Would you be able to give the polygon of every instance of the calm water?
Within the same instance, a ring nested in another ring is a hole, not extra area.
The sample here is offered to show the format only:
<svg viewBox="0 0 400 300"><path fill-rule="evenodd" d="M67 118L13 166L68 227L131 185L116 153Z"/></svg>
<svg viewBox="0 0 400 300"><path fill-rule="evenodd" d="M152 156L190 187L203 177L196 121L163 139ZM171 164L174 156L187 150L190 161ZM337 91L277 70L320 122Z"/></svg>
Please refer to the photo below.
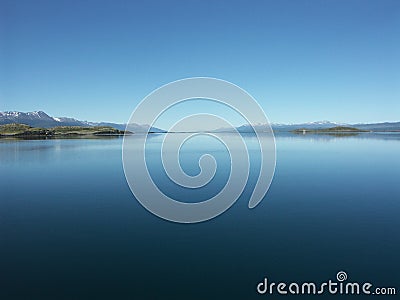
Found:
<svg viewBox="0 0 400 300"><path fill-rule="evenodd" d="M334 279L338 271L345 270L351 281L370 282L377 286L395 286L400 293L400 255L400 135L393 134L379 135L366 134L352 137L314 136L301 136L282 134L277 136L277 166L274 179L266 198L252 211L246 207L258 170L253 137L246 137L253 159L250 180L242 196L233 207L219 217L204 223L187 225L177 224L160 219L145 210L134 198L125 180L121 159L121 138L45 140L26 141L0 140L0 299L219 299L286 298L282 296L261 296L256 293L256 285L265 277L272 281L299 282L310 281L321 282ZM194 176L198 171L197 159L207 147L221 161L214 182L202 193L196 196L193 191L175 187L165 178L156 155L162 136L152 136L150 143L150 171L161 184L163 191L184 201L188 199L199 201L214 193L222 186L228 175L227 153L221 144L195 139L182 148L183 170ZM335 296L344 299L349 296Z"/></svg>

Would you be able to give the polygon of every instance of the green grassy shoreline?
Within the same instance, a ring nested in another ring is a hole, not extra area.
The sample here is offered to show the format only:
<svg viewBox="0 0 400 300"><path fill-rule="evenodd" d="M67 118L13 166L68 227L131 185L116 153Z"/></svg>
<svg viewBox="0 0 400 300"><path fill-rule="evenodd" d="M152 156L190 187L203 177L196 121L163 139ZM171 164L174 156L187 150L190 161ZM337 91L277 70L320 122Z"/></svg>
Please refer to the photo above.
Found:
<svg viewBox="0 0 400 300"><path fill-rule="evenodd" d="M13 123L13 124L0 125L0 137L33 137L31 138L42 137L83 137L90 136L113 135L122 135L129 132L122 131L109 126L96 126L92 127L70 126L60 126L49 128L38 128L29 126L29 125Z"/></svg>
<svg viewBox="0 0 400 300"><path fill-rule="evenodd" d="M362 130L357 128L351 127L339 126L334 127L321 129L308 129L302 128L290 131L297 134L316 133L326 133L330 134L341 133L354 133L371 132L367 130Z"/></svg>

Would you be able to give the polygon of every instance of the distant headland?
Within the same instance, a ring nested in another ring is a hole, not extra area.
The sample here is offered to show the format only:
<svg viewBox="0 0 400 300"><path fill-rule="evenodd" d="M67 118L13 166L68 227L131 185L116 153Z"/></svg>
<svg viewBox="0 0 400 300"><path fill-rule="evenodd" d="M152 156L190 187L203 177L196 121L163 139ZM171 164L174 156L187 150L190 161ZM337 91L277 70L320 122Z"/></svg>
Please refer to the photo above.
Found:
<svg viewBox="0 0 400 300"><path fill-rule="evenodd" d="M50 138L55 137L70 137L89 136L112 135L122 135L126 133L125 131L119 130L109 126L95 126L91 127L73 126L58 126L50 128L31 127L31 126L24 124L11 123L13 124L0 125L0 137L33 137L31 138L40 137L46 137Z"/></svg>
<svg viewBox="0 0 400 300"><path fill-rule="evenodd" d="M341 126L336 126L334 127L318 129L310 129L302 128L296 129L291 132L299 134L314 133L355 133L368 132L372 132L369 130L364 130L353 127Z"/></svg>

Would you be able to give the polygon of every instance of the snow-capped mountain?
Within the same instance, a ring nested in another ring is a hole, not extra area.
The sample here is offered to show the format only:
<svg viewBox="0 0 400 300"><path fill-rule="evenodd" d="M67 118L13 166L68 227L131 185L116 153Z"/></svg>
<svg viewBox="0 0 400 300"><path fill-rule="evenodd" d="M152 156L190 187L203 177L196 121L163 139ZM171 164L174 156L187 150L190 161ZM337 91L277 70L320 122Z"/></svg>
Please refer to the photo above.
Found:
<svg viewBox="0 0 400 300"><path fill-rule="evenodd" d="M72 122L64 122L59 119L58 120L49 116L45 112L41 111L28 112L24 113L25 112L11 111L7 111L5 112L0 112L0 125L4 124L17 123L29 125L33 127L42 127L46 128L60 125L76 125L80 126L81 124L75 120Z"/></svg>
<svg viewBox="0 0 400 300"><path fill-rule="evenodd" d="M330 122L332 121L322 120L324 121L319 121L303 123L293 124L280 124L272 123L271 126L274 130L283 131L288 131L300 128L311 129L321 129L334 127L339 126L349 126L349 124L344 123Z"/></svg>
<svg viewBox="0 0 400 300"><path fill-rule="evenodd" d="M321 129L334 127L339 126L345 126L354 127L362 130L379 131L400 131L400 122L393 122L371 123L340 123L328 121L315 121L317 122L312 122L296 124L278 124L272 123L271 126L274 130L279 131L289 131L301 128L308 129Z"/></svg>
<svg viewBox="0 0 400 300"><path fill-rule="evenodd" d="M110 126L119 130L125 130L127 124L122 124L102 122L93 122L83 121L68 117L52 117L42 111L27 112L9 111L0 112L0 125L14 123L25 124L34 127L39 127L48 128L58 126ZM375 131L400 131L400 122L367 123L363 124L351 124L339 123L323 120L325 121L308 122L306 123L292 124L272 123L271 126L274 131L290 131L301 128L308 129L320 129L329 128L337 126L347 126L354 127L359 129ZM149 129L150 125L136 124L133 123L128 126L128 131L139 133L144 133L149 131L159 133L166 132L165 130L153 127ZM240 132L253 132L251 126L247 125L243 125L236 128ZM257 132L265 131L265 124L257 124L253 126ZM219 128L221 129L214 130L217 132L230 131L231 129Z"/></svg>
<svg viewBox="0 0 400 300"><path fill-rule="evenodd" d="M328 121L315 121L317 122L297 123L288 124L278 123L271 123L272 129L276 132L286 132L302 128L303 129L309 129L313 130L318 129L323 129L330 128L338 126L346 126L353 127L364 130L377 131L400 131L400 122L392 122L374 123L358 124L340 123ZM240 132L253 132L252 126L245 124L236 128ZM258 124L257 125L253 125L253 127L257 132L261 132L266 131L266 124ZM229 129L221 128L215 131L219 131L217 132L232 131Z"/></svg>
<svg viewBox="0 0 400 300"><path fill-rule="evenodd" d="M67 117L52 117L42 111L27 112L9 111L0 112L0 125L15 123L24 124L34 127L50 128L57 126L110 126L119 130L125 130L127 124L123 124L100 122L95 122L81 121L73 118ZM128 130L132 132L148 132L150 125L130 124ZM158 128L151 127L150 130L152 132L165 132Z"/></svg>
<svg viewBox="0 0 400 300"><path fill-rule="evenodd" d="M271 124L272 129L276 131L290 131L296 129L302 128L311 129L320 129L329 128L337 126L346 126L349 124L337 123L329 121L317 121L315 122L311 122L295 124L272 123ZM250 125L243 125L239 127L236 129L240 132L252 132L252 129ZM255 125L252 126L255 130L260 132L265 131L265 124L259 124Z"/></svg>

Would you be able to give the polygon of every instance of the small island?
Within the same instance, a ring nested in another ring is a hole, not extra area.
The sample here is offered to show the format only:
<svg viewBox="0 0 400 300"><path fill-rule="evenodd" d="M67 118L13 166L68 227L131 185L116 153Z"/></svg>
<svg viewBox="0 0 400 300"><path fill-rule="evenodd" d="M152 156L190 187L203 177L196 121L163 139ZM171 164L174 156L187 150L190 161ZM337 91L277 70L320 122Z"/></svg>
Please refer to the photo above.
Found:
<svg viewBox="0 0 400 300"><path fill-rule="evenodd" d="M77 137L90 136L113 135L122 135L129 132L122 131L109 126L95 126L91 127L71 126L60 126L49 128L44 128L32 127L28 125L24 124L13 123L13 124L0 125L0 137L30 137L35 138L50 137Z"/></svg>
<svg viewBox="0 0 400 300"><path fill-rule="evenodd" d="M351 127L341 126L337 126L335 127L328 128L314 129L310 129L302 128L294 130L291 132L298 134L304 134L308 133L317 134L355 134L365 132L370 132L367 130L362 130L357 128Z"/></svg>

